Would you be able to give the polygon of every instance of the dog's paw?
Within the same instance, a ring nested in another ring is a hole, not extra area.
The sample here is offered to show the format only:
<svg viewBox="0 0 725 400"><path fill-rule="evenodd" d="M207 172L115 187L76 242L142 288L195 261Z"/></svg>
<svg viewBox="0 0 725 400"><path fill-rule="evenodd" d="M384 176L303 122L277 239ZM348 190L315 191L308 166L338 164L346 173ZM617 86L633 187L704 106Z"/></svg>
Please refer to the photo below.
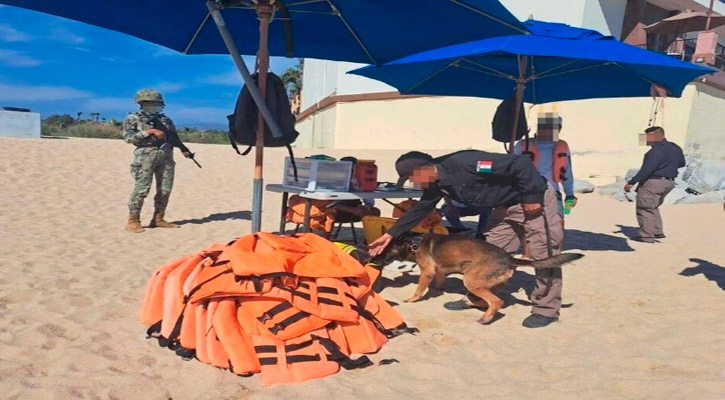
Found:
<svg viewBox="0 0 725 400"><path fill-rule="evenodd" d="M504 317L504 314L497 312L495 314L488 317L484 316L483 316L477 320L478 323L484 325L489 325L494 322Z"/></svg>

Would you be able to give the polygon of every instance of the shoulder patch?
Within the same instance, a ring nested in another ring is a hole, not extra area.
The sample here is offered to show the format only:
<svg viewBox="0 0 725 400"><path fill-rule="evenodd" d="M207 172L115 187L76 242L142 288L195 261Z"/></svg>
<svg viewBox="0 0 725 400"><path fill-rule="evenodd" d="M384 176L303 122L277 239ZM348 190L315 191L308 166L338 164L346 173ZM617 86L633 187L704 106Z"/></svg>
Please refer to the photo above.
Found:
<svg viewBox="0 0 725 400"><path fill-rule="evenodd" d="M493 162L488 160L481 160L477 161L476 171L480 173L490 173L492 172Z"/></svg>

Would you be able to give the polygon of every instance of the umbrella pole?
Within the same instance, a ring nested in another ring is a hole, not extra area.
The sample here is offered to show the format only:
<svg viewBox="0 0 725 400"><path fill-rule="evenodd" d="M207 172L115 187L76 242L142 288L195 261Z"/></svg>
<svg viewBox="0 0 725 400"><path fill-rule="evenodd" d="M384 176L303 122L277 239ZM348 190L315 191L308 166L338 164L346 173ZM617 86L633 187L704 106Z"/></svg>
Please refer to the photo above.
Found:
<svg viewBox="0 0 725 400"><path fill-rule="evenodd" d="M711 20L714 4L714 0L710 0L710 3L707 16L707 20L706 24L705 31L709 31L710 30Z"/></svg>
<svg viewBox="0 0 725 400"><path fill-rule="evenodd" d="M276 122L272 116L266 104L238 50L220 12L220 7L212 0L206 0L207 6L212 17L238 70L241 74L247 89L258 107L260 113L264 118L274 137L282 137L282 134ZM261 230L261 211L263 187L263 175L262 162L263 146L258 145L263 142L263 135L257 135L255 169L253 188L252 227L252 232L255 233ZM260 35L260 45L264 42L264 47L260 46L260 57L263 49L266 56L264 69L260 64L260 73L264 72L265 78L260 80L260 84L266 84L266 75L268 64L267 35L270 13L265 21L260 14L260 34L264 33L264 38ZM264 124L258 124L262 132L264 132Z"/></svg>
<svg viewBox="0 0 725 400"><path fill-rule="evenodd" d="M219 6L212 0L206 0L207 6L221 36L237 68L241 74L247 89L263 115L270 129L273 136L278 138L283 136L276 122L261 96L253 79L236 46L232 37L227 28L224 20L220 12Z"/></svg>
<svg viewBox="0 0 725 400"><path fill-rule="evenodd" d="M515 142L523 98L524 97L525 83L525 74L527 62L527 58L519 55L518 57L519 77L516 81L516 96L515 111L509 145L509 153L513 155L514 151Z"/></svg>
<svg viewBox="0 0 725 400"><path fill-rule="evenodd" d="M255 163L253 187L252 234L261 231L261 220L263 189L263 164L264 146L265 120L261 110L258 115L255 151ZM269 66L268 39L268 28L274 10L273 6L265 2L260 2L257 8L257 12L259 17L259 30L260 34L258 56L257 54L258 66L258 85L260 93L262 99L266 99L266 93L267 73Z"/></svg>

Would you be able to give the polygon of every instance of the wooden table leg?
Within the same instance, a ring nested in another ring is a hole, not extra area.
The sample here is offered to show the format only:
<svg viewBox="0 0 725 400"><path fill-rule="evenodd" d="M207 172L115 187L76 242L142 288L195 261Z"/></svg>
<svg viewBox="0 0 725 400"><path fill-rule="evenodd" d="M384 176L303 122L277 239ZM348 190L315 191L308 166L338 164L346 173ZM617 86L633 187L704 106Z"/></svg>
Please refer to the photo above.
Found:
<svg viewBox="0 0 725 400"><path fill-rule="evenodd" d="M303 232L310 232L310 219L311 203L311 199L307 198L305 198L305 208L303 228Z"/></svg>
<svg viewBox="0 0 725 400"><path fill-rule="evenodd" d="M282 201L281 212L279 228L279 232L280 234L284 234L286 230L286 216L288 199L289 193L287 192L283 192L282 195Z"/></svg>

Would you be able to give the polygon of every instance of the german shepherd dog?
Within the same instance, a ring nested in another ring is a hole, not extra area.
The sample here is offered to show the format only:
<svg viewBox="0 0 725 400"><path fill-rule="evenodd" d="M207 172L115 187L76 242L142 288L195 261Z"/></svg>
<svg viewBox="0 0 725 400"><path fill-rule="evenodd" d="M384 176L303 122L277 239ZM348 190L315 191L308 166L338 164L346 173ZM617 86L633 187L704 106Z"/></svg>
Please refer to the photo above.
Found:
<svg viewBox="0 0 725 400"><path fill-rule="evenodd" d="M417 262L421 271L420 278L414 295L404 301L413 303L422 299L432 280L434 280L436 289L443 290L445 276L455 273L463 274L463 284L471 293L481 298L488 306L485 312L477 321L482 324L487 324L492 321L497 312L505 303L491 291L507 282L513 275L518 266L528 266L538 269L558 267L581 258L584 254L572 253L561 254L539 261L532 261L514 258L502 249L481 240L453 234L445 235L428 233L421 236L405 236L393 242L380 261L376 260L382 266L394 260ZM477 306L484 306L483 301L479 304L473 303Z"/></svg>

